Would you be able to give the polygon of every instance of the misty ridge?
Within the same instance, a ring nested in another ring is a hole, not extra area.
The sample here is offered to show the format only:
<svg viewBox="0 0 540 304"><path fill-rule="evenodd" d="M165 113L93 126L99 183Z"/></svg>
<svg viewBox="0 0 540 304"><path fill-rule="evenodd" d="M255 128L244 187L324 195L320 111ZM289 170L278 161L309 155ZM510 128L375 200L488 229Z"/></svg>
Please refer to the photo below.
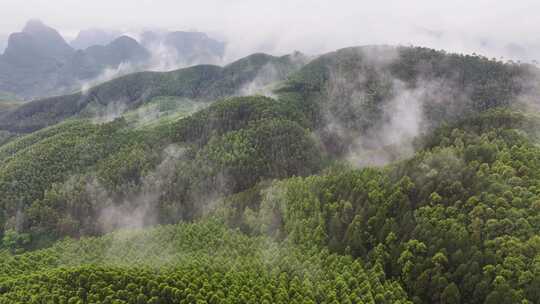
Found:
<svg viewBox="0 0 540 304"><path fill-rule="evenodd" d="M412 157L431 130L446 122L450 123L470 113L475 100L488 98L499 92L486 91L482 79L477 83L464 81L463 71L453 70L452 60L483 61L503 71L501 79L495 79L504 98L494 97L504 103L515 100L516 107L523 107L526 100L532 100L538 94L533 79L539 75L534 66L497 62L480 57L456 55L419 48L384 46L363 46L343 49L311 58L298 53L281 57L255 54L220 68L202 65L163 74L156 73L128 75L96 86L85 86L81 93L31 102L6 113L2 128L15 133L29 133L68 118L91 118L95 128L111 124L120 137L124 128L160 121L162 105L172 102L174 114L179 104L194 103L199 105L185 111L170 121L176 126L188 125L172 136L183 142L196 142L200 149L181 147L191 155L184 160L163 158L167 168L175 173L159 174L163 168L157 155L167 155L168 146L159 143L150 153L144 145L138 149L121 148L118 157L120 174L127 174L128 183L115 181L115 187L103 186L114 180L99 180L94 173L77 177L78 182L89 187L78 195L85 200L98 225L80 218L79 228L65 233L81 235L109 232L119 228L139 228L180 218L191 219L212 213L223 197L247 189L262 178L264 173L251 180L241 177L252 169L236 163L226 164L213 149L213 144L236 157L235 146L230 147L226 138L211 138L217 134L225 134L230 125L224 130L219 112L220 102L205 109L214 100L223 98L240 111L240 116L227 118L234 122L230 131L240 130L245 126L249 127L250 116L242 112L243 107L249 107L249 96L258 95L265 107L278 107L287 100L289 94L301 92L301 103L317 103L315 116L298 120L301 126L310 126L305 142L311 147L305 151L309 157L292 166L272 165L270 177L316 172L320 149L328 156L345 162L355 168L379 167ZM141 158L134 163L136 174L122 173L125 153ZM169 81L183 85L183 79L190 80L197 74L197 91L190 87L166 87L162 84ZM160 214L160 204L169 204L172 196L183 204L168 207L168 214ZM58 115L59 119L39 124L35 117L50 117L42 112ZM272 159L290 151L277 148L264 156ZM104 71L112 76L122 69L128 74L132 68L121 63L116 71ZM61 184L56 185L58 191L67 194L75 192L70 181L66 191ZM414 56L425 56L425 61L406 66ZM150 44L160 36L146 33L145 41ZM53 110L64 111L71 106L77 106L74 113L47 112ZM271 113L278 119L287 119L288 112ZM185 169L192 177L184 180L180 177ZM22 222L18 208L13 223ZM32 125L19 128L14 124L24 124L26 118ZM93 159L83 149L80 158ZM151 163L138 167L144 159ZM45 102L55 107L42 107ZM273 128L281 122L268 124ZM247 137L259 135L246 132ZM102 174L109 169L101 166ZM247 99L233 99L247 95ZM215 70L216 76L207 77Z"/></svg>
<svg viewBox="0 0 540 304"><path fill-rule="evenodd" d="M392 41L396 45L418 45L470 54L480 54L499 59L535 63L538 45L533 42L517 41L478 34L423 27L407 28L403 34L408 37L409 41L401 41L392 37L386 40L376 39L370 36L363 39L357 39L351 36L343 41L328 39L328 43L315 47L313 33L307 32L308 36L302 39L292 40L299 34L295 31L281 37L271 32L268 36L254 37L248 34L244 39L240 39L237 34L214 31L210 34L193 31L170 31L159 29L132 29L122 30L93 28L79 31L77 35L68 42L58 31L37 20L29 20L21 32L0 36L0 44L4 44L2 59L0 63L0 69L4 74L0 82L0 93L12 95L11 99L21 99L26 100L65 94L85 89L117 77L139 71L169 71L199 64L211 64L224 65L247 55L257 52L282 55L298 50L304 51L312 56L350 45ZM43 36L38 39L32 36Z"/></svg>
<svg viewBox="0 0 540 304"><path fill-rule="evenodd" d="M481 100L492 100L503 105L513 99L515 109L526 107L524 100L532 100L538 93L534 78L539 75L534 66L501 63L480 57L451 54L422 48L383 46L364 46L347 48L312 58L297 53L283 57L255 54L221 68L202 65L163 74L157 73L128 75L86 90L79 95L39 100L24 105L7 114L3 125L8 131L30 133L35 130L17 127L8 120L13 119L22 126L27 121L39 129L58 123L61 131L63 119L91 118L91 125L82 127L98 132L87 139L85 131L77 136L84 140L74 156L89 164L96 162L97 168L64 183L60 177L53 190L70 197L68 207L72 225L55 224L62 234L77 236L100 234L122 228L141 228L160 223L173 223L179 219L190 220L221 212L228 196L245 191L266 180L317 172L325 161L341 161L354 168L381 167L413 157L433 130L446 123L452 123L483 107ZM469 61L500 70L500 75L489 79L487 92L483 78L464 81L465 77L476 77L455 69L456 63ZM84 106L80 112L38 125L35 117L48 117L52 107L41 107L42 103L58 104L57 109L64 111L70 105ZM190 87L175 88L184 79L191 81L197 74L197 92ZM84 202L89 218L83 218L75 206L69 205L74 201ZM175 118L163 120L161 106L170 105ZM67 125L66 140L79 132L75 119L73 128ZM91 154L84 148L92 142L102 147ZM18 208L8 227L22 221ZM119 147L107 149L116 137L123 138ZM303 146L283 145L282 136L289 140L293 136L292 141ZM295 107L313 107L310 111L297 113ZM248 217L264 216L247 210ZM172 87L162 86L168 81L174 83ZM100 140L102 132L112 134Z"/></svg>
<svg viewBox="0 0 540 304"><path fill-rule="evenodd" d="M301 68L310 59L299 53L279 57L257 53L223 66L209 65L198 65L168 72L156 72L148 71L129 74L72 94L39 99L0 111L0 129L16 133L25 133L43 128L70 118L93 118L97 121L109 121L134 111L139 112L140 120L161 115L155 111L145 111L151 108L159 108L163 110L171 106L183 109L184 114L188 114L190 105L202 106L222 98L250 94L269 94L273 87Z"/></svg>
<svg viewBox="0 0 540 304"><path fill-rule="evenodd" d="M146 70L167 71L202 63L211 64L222 63L225 50L225 43L213 39L204 33L175 31L171 32L160 31L156 32L128 33L124 34L118 31L92 30L83 30L69 45L57 31L38 20L29 20L21 32L10 34L5 49L0 57L1 77L0 92L13 94L22 100L62 94L85 89L97 84L125 74ZM137 40L127 35L135 36Z"/></svg>

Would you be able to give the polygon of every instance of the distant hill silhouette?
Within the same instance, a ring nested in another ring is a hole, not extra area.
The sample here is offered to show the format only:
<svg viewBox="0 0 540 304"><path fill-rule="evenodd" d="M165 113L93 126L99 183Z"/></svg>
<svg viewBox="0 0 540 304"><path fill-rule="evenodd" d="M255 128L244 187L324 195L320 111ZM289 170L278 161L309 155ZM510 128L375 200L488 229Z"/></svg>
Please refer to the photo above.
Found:
<svg viewBox="0 0 540 304"><path fill-rule="evenodd" d="M127 64L131 71L139 71L151 68L160 59L151 56L151 49L148 45L144 46L131 37L119 35L119 32L100 30L86 30L81 32L71 45L66 42L59 32L38 20L30 20L21 31L10 35L4 52L0 57L0 91L15 95L22 99L31 99L64 94L79 90L82 83L107 80L100 77L105 71L109 71L109 77L115 75L114 71L122 64ZM175 66L183 66L198 63L216 63L224 54L224 44L209 38L205 33L183 32L172 32L161 34L153 34L157 38L152 42L166 46L168 52L175 52Z"/></svg>
<svg viewBox="0 0 540 304"><path fill-rule="evenodd" d="M83 50L89 47L99 45L106 45L123 34L119 31L98 29L88 29L86 30L81 30L75 39L70 42L71 47L78 50Z"/></svg>

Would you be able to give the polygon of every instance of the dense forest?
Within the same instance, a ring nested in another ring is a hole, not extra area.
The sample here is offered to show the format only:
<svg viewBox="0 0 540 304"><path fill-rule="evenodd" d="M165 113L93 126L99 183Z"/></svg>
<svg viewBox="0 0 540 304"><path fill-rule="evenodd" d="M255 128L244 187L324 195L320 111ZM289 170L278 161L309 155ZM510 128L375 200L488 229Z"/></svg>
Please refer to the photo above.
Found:
<svg viewBox="0 0 540 304"><path fill-rule="evenodd" d="M35 100L9 111L0 112L0 129L17 133L29 133L73 117L100 115L100 111L111 111L111 106L133 109L157 97L175 97L207 102L234 95L252 83L256 83L260 86L269 85L273 82L285 79L289 74L299 69L304 61L302 54L296 54L280 57L276 57L264 54L253 54L222 67L211 65L199 65L168 72L139 72L120 77L91 88L68 95L58 96Z"/></svg>
<svg viewBox="0 0 540 304"><path fill-rule="evenodd" d="M14 106L3 116L0 126L7 134L0 147L0 303L499 303L540 303L540 115L535 109L540 74L535 66L413 47L370 46L344 49L317 57L308 62L297 54L278 58L257 54L225 67L198 66L165 74L144 73L125 76L91 89L87 95L57 97ZM121 95L128 99L128 106L110 120L97 119L91 109L115 102ZM259 94L246 96L246 86L254 81ZM273 72L268 76L269 61Z"/></svg>

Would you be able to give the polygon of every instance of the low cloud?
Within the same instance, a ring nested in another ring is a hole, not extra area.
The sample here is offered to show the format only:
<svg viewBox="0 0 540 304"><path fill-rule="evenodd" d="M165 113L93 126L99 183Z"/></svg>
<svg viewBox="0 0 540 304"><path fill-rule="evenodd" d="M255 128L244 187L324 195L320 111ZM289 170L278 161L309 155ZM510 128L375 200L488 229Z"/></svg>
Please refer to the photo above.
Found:
<svg viewBox="0 0 540 304"><path fill-rule="evenodd" d="M227 46L226 62L259 51L269 52L275 54L285 54L297 50L310 54L318 54L347 46L373 44L418 45L458 52L481 53L491 57L527 60L538 59L540 52L540 39L537 34L538 22L535 14L540 8L540 2L533 0L507 2L480 0L467 1L461 0L446 2L422 0L406 1L386 0L368 3L360 1L340 0L336 2L296 0L281 2L267 2L263 3L245 0L226 2L214 0L204 0L188 3L168 0L142 1L135 2L126 0L110 1L101 0L89 1L53 0L44 5L41 0L29 0L24 2L25 9L21 10L21 1L4 0L2 4L3 18L2 33L16 32L30 18L47 18L46 22L66 33L72 33L84 28L101 27L115 29L141 28L148 27L168 29L193 29L218 35L231 43ZM58 14L60 8L65 12L70 14Z"/></svg>
<svg viewBox="0 0 540 304"><path fill-rule="evenodd" d="M113 79L121 76L129 74L141 69L143 66L135 65L129 62L121 62L118 66L114 67L108 67L103 70L99 75L91 79L85 80L81 80L78 85L83 94L87 93L89 89L99 84Z"/></svg>
<svg viewBox="0 0 540 304"><path fill-rule="evenodd" d="M421 78L411 82L398 79L391 72L391 64L399 59L398 48L378 46L343 50L336 58L341 58L331 69L326 87L323 105L323 118L325 125L318 133L329 152L340 155L354 166L360 167L371 166L383 166L391 162L412 156L416 148L415 143L418 138L443 121L457 118L465 112L470 100L465 89L460 89L453 79Z"/></svg>
<svg viewBox="0 0 540 304"><path fill-rule="evenodd" d="M98 221L102 232L109 232L114 230L127 228L132 229L141 228L159 223L158 204L167 184L174 178L176 167L176 162L183 157L185 153L185 149L173 144L171 144L164 149L162 153L162 160L158 166L150 173L144 176L140 185L132 189L128 188L121 196L120 200L112 198L118 195L108 194L106 199L109 203L99 210ZM103 189L99 184L95 184L96 189Z"/></svg>

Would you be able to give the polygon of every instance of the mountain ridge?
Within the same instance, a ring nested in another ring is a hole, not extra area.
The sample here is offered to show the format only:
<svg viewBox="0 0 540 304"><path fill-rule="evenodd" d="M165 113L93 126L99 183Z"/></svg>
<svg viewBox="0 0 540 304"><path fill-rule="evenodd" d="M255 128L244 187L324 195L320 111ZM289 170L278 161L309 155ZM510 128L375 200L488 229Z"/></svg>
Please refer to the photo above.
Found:
<svg viewBox="0 0 540 304"><path fill-rule="evenodd" d="M176 96L207 101L237 94L241 88L256 79L259 73L265 73L264 68L272 66L272 79L264 80L259 85L268 84L273 81L282 80L290 73L300 67L298 59L293 60L291 56L276 57L260 53L252 55L234 62L223 67L208 65L201 65L169 72L140 72L124 76L101 84L84 92L32 101L23 105L15 110L0 114L0 129L16 132L34 131L72 116L76 114L92 101L105 106L112 101L125 103L128 107L135 106L155 96ZM26 122L30 125L25 127Z"/></svg>
<svg viewBox="0 0 540 304"><path fill-rule="evenodd" d="M154 65L158 64L163 58L155 57L154 50L124 35L118 35L106 43L86 47L78 50L68 44L57 31L38 20L29 20L21 32L11 34L4 52L0 57L0 90L16 95L23 99L28 99L68 93L81 88L82 84L98 79L107 73L114 75L121 72L116 70L128 65L128 71L139 71L149 69ZM212 63L221 61L224 50L224 44L216 41L201 33L179 32L172 32L162 39L178 36L178 39L167 42L170 50L176 52L173 62L168 62L174 66L185 66L195 63Z"/></svg>

